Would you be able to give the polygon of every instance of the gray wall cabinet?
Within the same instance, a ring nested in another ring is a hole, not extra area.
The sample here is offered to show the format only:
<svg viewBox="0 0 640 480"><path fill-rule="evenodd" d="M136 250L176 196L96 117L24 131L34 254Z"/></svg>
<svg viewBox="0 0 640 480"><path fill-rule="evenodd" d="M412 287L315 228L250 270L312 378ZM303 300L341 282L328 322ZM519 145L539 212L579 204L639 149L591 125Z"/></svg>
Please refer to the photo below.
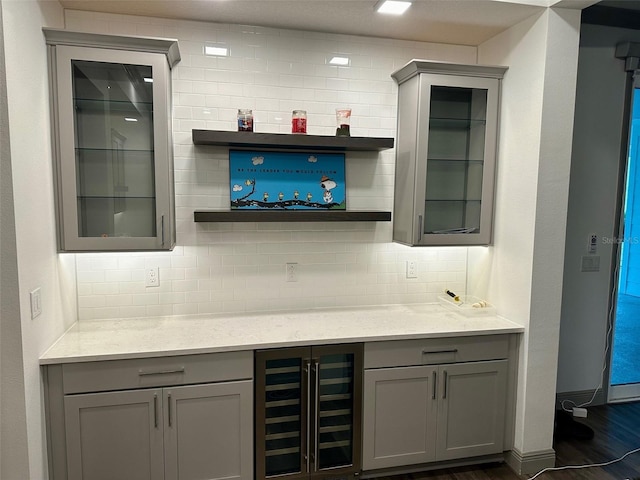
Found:
<svg viewBox="0 0 640 480"><path fill-rule="evenodd" d="M51 478L55 480L111 480L117 478L163 480L227 479L253 480L253 356L252 352L229 353L60 365L45 366L45 380Z"/></svg>
<svg viewBox="0 0 640 480"><path fill-rule="evenodd" d="M117 37L44 29L49 51L54 156L55 162L58 245L60 251L168 250L175 245L173 167L173 150L171 130L171 68L179 59L177 42L172 40Z"/></svg>
<svg viewBox="0 0 640 480"><path fill-rule="evenodd" d="M506 68L474 65L462 65L414 60L391 75L398 83L398 107L393 232L393 241L413 246L430 245L486 245L491 242L500 83Z"/></svg>
<svg viewBox="0 0 640 480"><path fill-rule="evenodd" d="M500 454L505 448L505 428L508 419L509 351L509 340L507 335L478 338L445 339L426 341L397 341L365 344L364 404L363 411L363 467L365 471Z"/></svg>

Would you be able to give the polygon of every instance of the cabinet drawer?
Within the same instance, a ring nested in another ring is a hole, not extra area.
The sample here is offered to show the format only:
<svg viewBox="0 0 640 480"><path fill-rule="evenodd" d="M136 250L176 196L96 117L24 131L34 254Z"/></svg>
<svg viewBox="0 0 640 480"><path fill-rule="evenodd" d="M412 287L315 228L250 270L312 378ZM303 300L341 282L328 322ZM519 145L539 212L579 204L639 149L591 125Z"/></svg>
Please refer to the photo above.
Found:
<svg viewBox="0 0 640 480"><path fill-rule="evenodd" d="M487 336L458 337L431 339L373 342L366 343L364 349L364 368L376 368L402 366L450 363L502 359L508 358L508 335L491 335Z"/></svg>
<svg viewBox="0 0 640 480"><path fill-rule="evenodd" d="M120 360L68 364L62 365L63 389L65 394L175 385L202 383L253 378L253 351L248 351L202 354L167 357Z"/></svg>

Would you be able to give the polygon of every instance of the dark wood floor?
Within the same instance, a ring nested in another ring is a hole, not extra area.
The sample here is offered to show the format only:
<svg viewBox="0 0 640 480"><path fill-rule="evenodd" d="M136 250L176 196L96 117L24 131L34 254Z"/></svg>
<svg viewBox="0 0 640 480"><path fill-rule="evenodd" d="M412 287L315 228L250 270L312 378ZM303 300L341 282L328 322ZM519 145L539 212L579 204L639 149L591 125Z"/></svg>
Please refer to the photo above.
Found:
<svg viewBox="0 0 640 480"><path fill-rule="evenodd" d="M579 420L593 429L595 433L593 439L589 440L571 438L567 435L558 435L554 443L556 454L556 466L579 465L607 462L623 456L626 452L640 448L640 402L616 404L588 408L588 418ZM608 466L545 472L538 476L535 480L571 480L575 479L592 480L613 480L640 479L640 451L617 463ZM492 464L470 468L459 468L384 478L390 480L521 480L528 479L534 475L518 476L504 464Z"/></svg>

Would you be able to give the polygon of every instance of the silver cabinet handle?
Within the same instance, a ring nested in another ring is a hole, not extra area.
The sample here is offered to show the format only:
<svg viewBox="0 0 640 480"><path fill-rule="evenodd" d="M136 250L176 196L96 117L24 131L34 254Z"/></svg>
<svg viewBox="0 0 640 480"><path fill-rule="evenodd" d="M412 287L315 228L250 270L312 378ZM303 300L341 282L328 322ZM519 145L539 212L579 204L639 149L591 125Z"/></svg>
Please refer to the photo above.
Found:
<svg viewBox="0 0 640 480"><path fill-rule="evenodd" d="M310 359L305 360L305 365L304 370L306 374L307 400L307 421L306 444L306 452L305 456L306 464L306 473L310 473L310 426L311 418L310 420L311 412L310 410L311 406L311 377L310 379L311 372Z"/></svg>
<svg viewBox="0 0 640 480"><path fill-rule="evenodd" d="M432 384L433 382L432 389L432 399L436 400L437 390L437 373L434 371L433 370L432 377Z"/></svg>
<svg viewBox="0 0 640 480"><path fill-rule="evenodd" d="M422 215L419 215L418 218L418 241L421 241L423 233L422 231L423 229L423 220Z"/></svg>
<svg viewBox="0 0 640 480"><path fill-rule="evenodd" d="M158 398L157 394L154 394L154 424L155 428L158 428L158 408L157 401L158 403Z"/></svg>
<svg viewBox="0 0 640 480"><path fill-rule="evenodd" d="M172 425L172 396L171 392L169 392L167 397L168 401L168 424L170 428Z"/></svg>
<svg viewBox="0 0 640 480"><path fill-rule="evenodd" d="M165 229L164 220L165 216L163 214L161 217L161 244L163 248L165 245Z"/></svg>
<svg viewBox="0 0 640 480"><path fill-rule="evenodd" d="M455 349L435 350L429 350L423 349L422 351L422 355L433 354L440 354L453 353L457 353L458 349L453 348Z"/></svg>
<svg viewBox="0 0 640 480"><path fill-rule="evenodd" d="M447 393L447 385L448 375L446 370L444 370L443 373L443 399L446 399Z"/></svg>
<svg viewBox="0 0 640 480"><path fill-rule="evenodd" d="M185 373L185 367L179 367L179 368L167 370L153 371L147 371L139 370L138 374L141 376L165 375L174 374L181 374Z"/></svg>

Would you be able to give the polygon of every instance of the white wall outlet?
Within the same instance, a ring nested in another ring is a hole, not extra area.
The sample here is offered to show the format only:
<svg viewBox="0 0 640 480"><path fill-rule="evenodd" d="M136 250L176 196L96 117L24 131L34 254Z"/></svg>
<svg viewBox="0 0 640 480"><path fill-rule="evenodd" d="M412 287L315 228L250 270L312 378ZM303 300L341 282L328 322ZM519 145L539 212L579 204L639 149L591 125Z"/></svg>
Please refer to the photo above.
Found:
<svg viewBox="0 0 640 480"><path fill-rule="evenodd" d="M408 260L406 263L406 278L416 278L418 277L417 268L417 261L413 260Z"/></svg>
<svg viewBox="0 0 640 480"><path fill-rule="evenodd" d="M42 313L42 306L41 291L40 287L39 287L30 292L31 319L34 319Z"/></svg>
<svg viewBox="0 0 640 480"><path fill-rule="evenodd" d="M286 282L297 282L298 280L298 264L296 263L287 263L286 266Z"/></svg>
<svg viewBox="0 0 640 480"><path fill-rule="evenodd" d="M151 267L146 269L145 276L145 287L157 287L160 285L159 274L159 267Z"/></svg>

